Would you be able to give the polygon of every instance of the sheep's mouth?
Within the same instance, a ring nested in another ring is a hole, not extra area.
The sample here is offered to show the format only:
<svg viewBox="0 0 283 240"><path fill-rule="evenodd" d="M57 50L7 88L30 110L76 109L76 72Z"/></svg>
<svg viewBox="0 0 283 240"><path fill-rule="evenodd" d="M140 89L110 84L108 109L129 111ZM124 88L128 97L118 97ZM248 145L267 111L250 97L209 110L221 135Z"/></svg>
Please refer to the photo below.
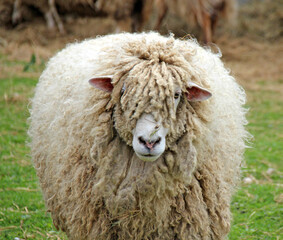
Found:
<svg viewBox="0 0 283 240"><path fill-rule="evenodd" d="M147 162L152 162L156 160L158 159L156 158L159 158L161 154L156 155L148 153L149 154L145 154L137 153L136 151L136 154L138 157L140 159Z"/></svg>
<svg viewBox="0 0 283 240"><path fill-rule="evenodd" d="M148 154L141 154L141 156L146 157L154 157L156 155Z"/></svg>

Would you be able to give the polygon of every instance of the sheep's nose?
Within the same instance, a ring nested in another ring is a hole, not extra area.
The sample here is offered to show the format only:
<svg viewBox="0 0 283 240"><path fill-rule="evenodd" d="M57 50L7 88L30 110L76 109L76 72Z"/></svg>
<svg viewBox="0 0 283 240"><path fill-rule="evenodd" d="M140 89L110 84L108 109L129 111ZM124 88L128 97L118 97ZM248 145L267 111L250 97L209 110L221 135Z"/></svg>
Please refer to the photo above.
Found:
<svg viewBox="0 0 283 240"><path fill-rule="evenodd" d="M138 136L139 143L145 146L148 150L152 150L154 147L156 145L161 142L161 137L156 138L158 139L152 140L148 140L144 139L141 135L139 138Z"/></svg>

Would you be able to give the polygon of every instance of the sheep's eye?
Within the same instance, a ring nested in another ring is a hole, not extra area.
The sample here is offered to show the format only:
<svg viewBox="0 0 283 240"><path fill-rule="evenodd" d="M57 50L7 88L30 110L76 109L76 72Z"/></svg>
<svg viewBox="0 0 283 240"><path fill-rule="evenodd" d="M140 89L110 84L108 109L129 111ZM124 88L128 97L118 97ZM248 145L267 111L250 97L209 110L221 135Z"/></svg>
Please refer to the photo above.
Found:
<svg viewBox="0 0 283 240"><path fill-rule="evenodd" d="M176 92L174 96L174 99L178 99L180 97L181 93L180 92Z"/></svg>
<svg viewBox="0 0 283 240"><path fill-rule="evenodd" d="M121 97L123 95L126 89L124 85L121 90Z"/></svg>

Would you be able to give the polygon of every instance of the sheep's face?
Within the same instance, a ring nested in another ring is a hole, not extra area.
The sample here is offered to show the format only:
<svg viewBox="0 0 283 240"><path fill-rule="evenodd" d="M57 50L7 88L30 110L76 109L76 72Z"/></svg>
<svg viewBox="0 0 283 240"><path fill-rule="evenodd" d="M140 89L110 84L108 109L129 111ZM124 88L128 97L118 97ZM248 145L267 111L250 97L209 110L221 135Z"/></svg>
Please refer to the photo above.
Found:
<svg viewBox="0 0 283 240"><path fill-rule="evenodd" d="M156 121L154 117L151 113L143 113L137 121L136 125L132 132L133 136L132 145L134 150L136 154L141 160L148 161L154 161L162 155L165 150L166 146L166 137L170 129L164 126L161 120ZM176 86L174 88L174 112L176 113L177 108L180 101L181 96L182 92L180 87Z"/></svg>
<svg viewBox="0 0 283 240"><path fill-rule="evenodd" d="M186 96L187 100L192 101L201 101L205 100L211 96L210 92L192 83L188 83L187 91L183 94L182 88L176 84L171 84L169 90L163 87L155 87L153 91L151 86L140 81L134 83L124 82L116 92L118 85L112 85L112 78L111 76L93 78L89 81L92 86L101 90L112 93L113 96L119 92L119 97L112 96L112 98L119 99L116 103L115 113L114 115L115 127L121 138L128 144L132 146L137 156L144 161L155 161L162 155L166 148L168 137L175 134L174 138L178 138L185 131L184 126L178 126L178 114L180 115L184 109L180 108L182 96ZM129 95L134 92L136 97L129 98ZM140 88L143 92L136 93Z"/></svg>

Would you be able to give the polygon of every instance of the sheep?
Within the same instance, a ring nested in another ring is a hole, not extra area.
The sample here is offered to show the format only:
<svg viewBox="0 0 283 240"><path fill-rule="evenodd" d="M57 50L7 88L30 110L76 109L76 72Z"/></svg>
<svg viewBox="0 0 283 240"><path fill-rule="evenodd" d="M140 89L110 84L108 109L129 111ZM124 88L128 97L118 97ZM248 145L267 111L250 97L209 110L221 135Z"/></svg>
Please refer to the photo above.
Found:
<svg viewBox="0 0 283 240"><path fill-rule="evenodd" d="M131 32L142 31L145 25L148 21L150 17L151 11L152 13L153 1L151 0L116 0L112 1L102 0L96 0L95 6L97 11L100 12L105 13L115 19L117 27L116 28L116 33L126 31Z"/></svg>
<svg viewBox="0 0 283 240"><path fill-rule="evenodd" d="M157 20L154 27L155 30L159 30L161 26L162 22L166 15L169 9L182 17L188 23L195 21L199 25L203 32L204 40L203 38L204 43L208 43L213 41L213 36L218 20L221 15L227 19L234 25L237 14L237 2L234 0L177 0L173 1L167 0L155 0L155 4L158 10L158 15Z"/></svg>
<svg viewBox="0 0 283 240"><path fill-rule="evenodd" d="M11 0L4 0L0 2L0 25L1 27L7 25L11 20L11 15L13 7L11 2L9 1Z"/></svg>
<svg viewBox="0 0 283 240"><path fill-rule="evenodd" d="M12 21L13 25L15 25L20 22L20 21L22 17L22 5L29 5L37 8L44 16L46 20L48 29L53 30L55 29L55 22L58 27L60 33L64 35L65 31L64 26L58 13L56 7L55 0L15 0L13 6Z"/></svg>
<svg viewBox="0 0 283 240"><path fill-rule="evenodd" d="M76 13L85 16L108 16L113 18L116 23L116 32L128 31L130 32L141 31L148 20L149 19L153 4L152 0L129 0L125 1L117 0L111 2L103 0L77 0L73 1L61 0L42 0L38 1L34 0L13 0L13 6L12 21L13 25L17 25L23 17L23 6L31 6L37 8L44 16L46 20L48 29L53 30L55 29L55 25L57 25L60 33L64 35L65 31L64 25L58 13L57 6L62 13Z"/></svg>
<svg viewBox="0 0 283 240"><path fill-rule="evenodd" d="M31 102L29 128L31 154L43 194L47 209L51 214L55 226L64 231L70 239L138 239L224 239L229 232L231 219L230 206L231 197L239 182L240 170L248 133L245 129L246 124L245 93L225 68L219 55L203 48L194 40L180 40L171 35L167 37L154 32L147 33L122 33L103 36L71 44L51 58L41 76L35 90L35 94Z"/></svg>

